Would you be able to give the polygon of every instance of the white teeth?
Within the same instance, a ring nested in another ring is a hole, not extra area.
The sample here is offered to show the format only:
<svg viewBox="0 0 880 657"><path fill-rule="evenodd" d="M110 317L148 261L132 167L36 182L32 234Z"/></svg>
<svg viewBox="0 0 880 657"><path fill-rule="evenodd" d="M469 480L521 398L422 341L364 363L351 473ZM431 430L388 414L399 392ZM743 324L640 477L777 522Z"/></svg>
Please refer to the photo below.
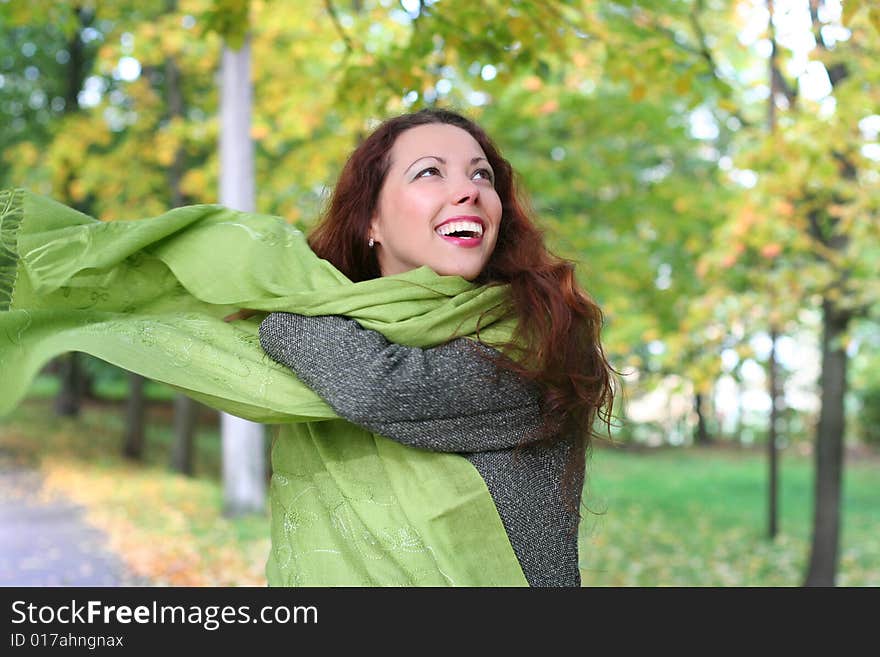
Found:
<svg viewBox="0 0 880 657"><path fill-rule="evenodd" d="M481 237L483 233L483 229L480 223L468 221L458 221L445 224L436 229L436 232L440 235L448 235L452 233L465 231L472 232L477 237Z"/></svg>

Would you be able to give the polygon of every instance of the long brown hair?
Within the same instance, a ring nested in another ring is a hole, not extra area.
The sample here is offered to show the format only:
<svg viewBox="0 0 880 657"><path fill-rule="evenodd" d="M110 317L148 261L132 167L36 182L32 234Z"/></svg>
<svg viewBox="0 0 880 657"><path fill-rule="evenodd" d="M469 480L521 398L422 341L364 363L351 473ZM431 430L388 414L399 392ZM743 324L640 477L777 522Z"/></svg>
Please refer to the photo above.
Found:
<svg viewBox="0 0 880 657"><path fill-rule="evenodd" d="M573 442L564 477L570 503L580 497L580 483L597 418L610 430L613 396L613 369L606 359L599 339L603 318L600 307L577 285L573 262L555 256L546 249L542 232L529 217L524 200L519 198L512 168L482 129L467 118L448 110L428 109L386 120L355 149L343 168L325 214L307 239L314 253L327 260L355 282L382 276L374 249L368 247L368 237L379 194L390 164L389 153L400 133L420 125L440 123L458 127L469 133L481 146L495 174L495 188L502 202L502 213L496 245L487 265L474 282L489 285L510 285L508 312L519 320L511 343L503 347L516 358L498 357L495 364L538 384L543 392L544 425L538 435L529 437L548 444L563 440Z"/></svg>

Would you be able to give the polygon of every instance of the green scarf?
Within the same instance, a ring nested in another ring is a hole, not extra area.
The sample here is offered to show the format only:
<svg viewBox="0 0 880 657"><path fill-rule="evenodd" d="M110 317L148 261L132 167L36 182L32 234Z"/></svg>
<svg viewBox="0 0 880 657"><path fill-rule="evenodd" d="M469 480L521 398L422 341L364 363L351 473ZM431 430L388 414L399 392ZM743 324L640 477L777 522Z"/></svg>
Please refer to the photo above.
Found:
<svg viewBox="0 0 880 657"><path fill-rule="evenodd" d="M228 323L222 318L244 307L267 312L282 310L308 315L343 314L401 344L429 348L458 335L474 338L480 321L479 340L496 347L512 337L512 321L500 319L507 291L504 287L477 286L458 276L439 276L427 267L355 284L311 251L303 234L280 218L207 205L178 208L158 217L133 221L100 222L61 204L22 190L0 191L0 416L19 403L35 373L52 357L70 351L82 351L171 386L218 409L253 421L283 425L272 444L272 549L267 566L269 585L526 585L486 485L471 464L462 457L407 448L338 418L329 406L261 350L257 333L263 315Z"/></svg>

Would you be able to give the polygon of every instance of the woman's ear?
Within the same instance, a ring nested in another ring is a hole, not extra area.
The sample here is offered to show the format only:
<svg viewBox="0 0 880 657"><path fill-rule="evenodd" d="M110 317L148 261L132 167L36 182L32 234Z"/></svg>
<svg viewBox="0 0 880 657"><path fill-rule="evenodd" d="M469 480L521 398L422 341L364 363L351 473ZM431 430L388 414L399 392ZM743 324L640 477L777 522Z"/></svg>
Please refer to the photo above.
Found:
<svg viewBox="0 0 880 657"><path fill-rule="evenodd" d="M374 215L371 221L370 228L368 232L368 239L372 239L377 244L382 242L381 230L380 226L380 222L377 215Z"/></svg>

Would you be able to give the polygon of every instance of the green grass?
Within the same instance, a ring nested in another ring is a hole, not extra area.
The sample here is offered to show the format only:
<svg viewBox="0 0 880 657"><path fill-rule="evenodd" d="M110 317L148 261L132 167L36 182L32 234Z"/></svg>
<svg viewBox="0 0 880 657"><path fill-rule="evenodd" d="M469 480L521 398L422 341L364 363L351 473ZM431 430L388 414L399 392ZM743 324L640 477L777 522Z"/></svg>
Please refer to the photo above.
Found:
<svg viewBox="0 0 880 657"><path fill-rule="evenodd" d="M644 452L596 449L589 469L590 479L585 501L595 513L584 513L581 531L581 568L585 586L796 586L802 584L809 552L809 538L812 519L812 459L786 452L781 459L778 533L774 542L767 539L767 464L763 452L743 449L666 449ZM880 460L876 458L846 463L838 585L880 586Z"/></svg>
<svg viewBox="0 0 880 657"><path fill-rule="evenodd" d="M808 556L812 506L812 459L787 450L781 460L779 536L772 542L766 538L767 470L764 452L750 449L697 449L669 448L634 452L597 447L590 463L585 502L595 514L584 510L581 531L581 566L584 586L797 586L802 583ZM188 485L190 499L181 501L176 487L183 478L167 470L172 432L167 404L154 403L148 411L146 462L135 469L120 456L124 423L124 405L88 406L78 420L54 418L50 400L31 399L0 422L0 451L13 453L35 465L48 456L64 460L66 468L106 474L111 480L127 482L112 497L115 503L127 505L127 517L155 535L168 530L159 525L163 517L185 512L187 530L197 547L237 544L246 556L264 548L258 543L268 538L268 519L262 516L229 520L222 518L222 492L220 482L220 443L217 427L208 421L201 426L197 443L197 479ZM838 585L880 586L880 457L875 456L846 462ZM207 562L205 579L217 564Z"/></svg>

